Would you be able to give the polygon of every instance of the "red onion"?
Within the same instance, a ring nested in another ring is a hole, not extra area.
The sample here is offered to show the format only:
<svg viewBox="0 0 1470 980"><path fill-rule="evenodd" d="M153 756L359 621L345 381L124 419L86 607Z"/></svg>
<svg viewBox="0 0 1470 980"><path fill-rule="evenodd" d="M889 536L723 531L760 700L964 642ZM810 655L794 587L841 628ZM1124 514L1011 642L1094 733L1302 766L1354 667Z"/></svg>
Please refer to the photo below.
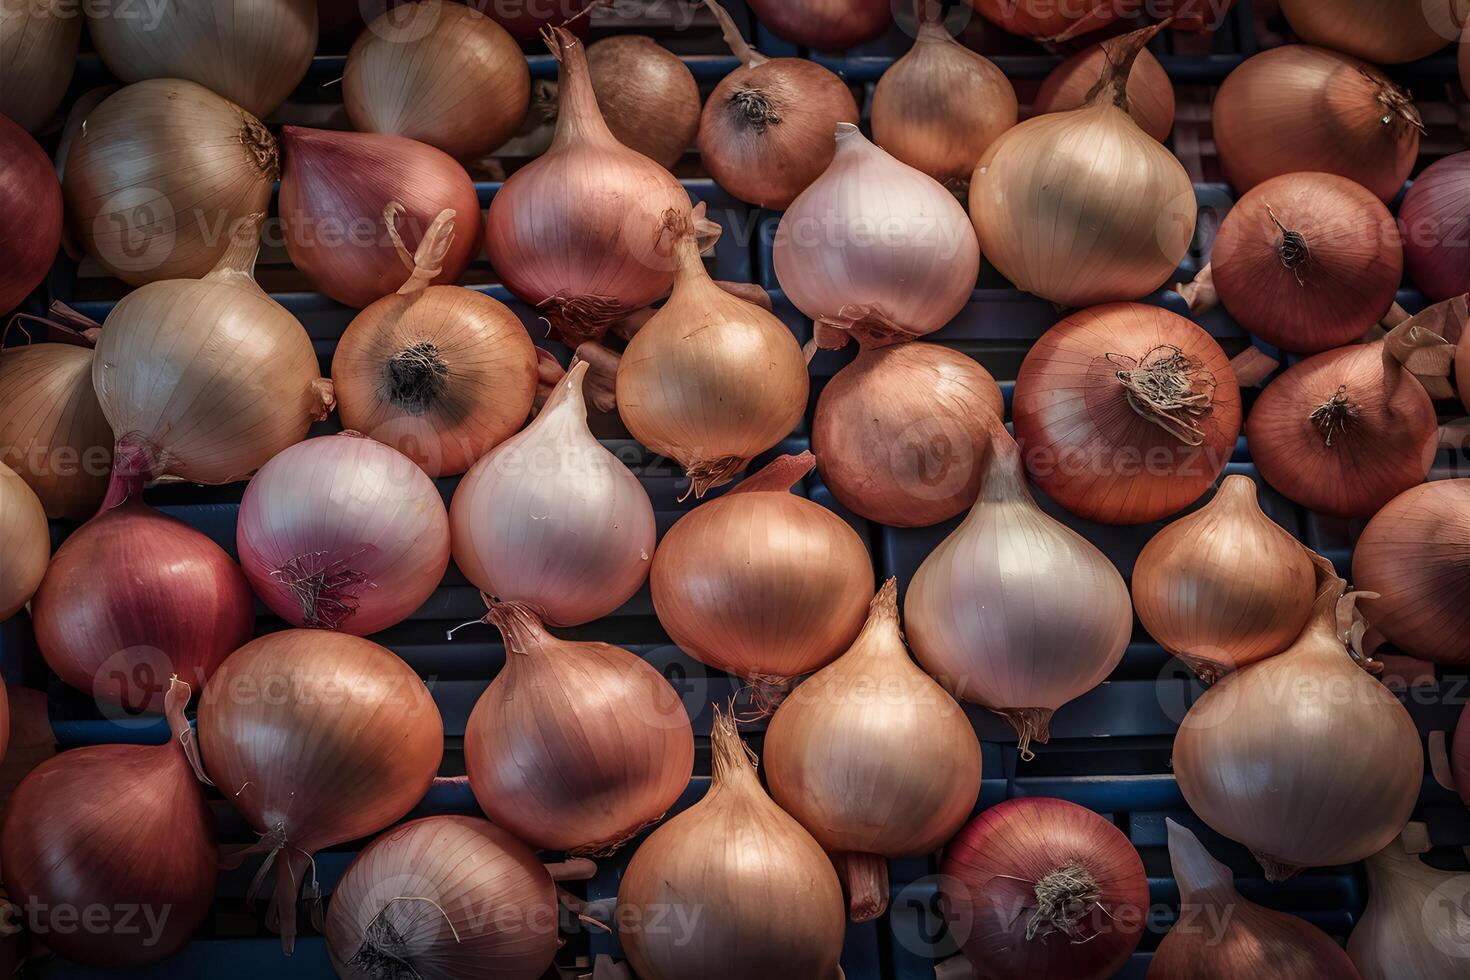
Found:
<svg viewBox="0 0 1470 980"><path fill-rule="evenodd" d="M226 552L203 534L134 498L89 520L58 548L35 599L33 614L37 642L49 666L66 683L105 704L119 705L129 713L163 711L171 674L199 689L227 656L250 639L254 625L254 601L243 573Z"/></svg>
<svg viewBox="0 0 1470 980"><path fill-rule="evenodd" d="M1411 279L1432 300L1445 300L1470 291L1470 194L1470 152L1462 152L1438 161L1426 169L1415 179L1400 208L1399 219L1403 235L1404 256Z"/></svg>
<svg viewBox="0 0 1470 980"><path fill-rule="evenodd" d="M1063 40L1088 34L1129 15L1143 4L1145 0L969 0L971 6L987 19L1013 33L1041 40Z"/></svg>
<svg viewBox="0 0 1470 980"><path fill-rule="evenodd" d="M776 35L794 43L822 50L839 51L870 41L884 33L893 22L890 0L748 0L748 5L759 21Z"/></svg>
<svg viewBox="0 0 1470 980"><path fill-rule="evenodd" d="M581 37L588 33L591 18L585 15L591 8L586 0L463 0L467 5L495 19L516 39L523 42L537 42L541 39L543 30L552 26L562 27Z"/></svg>
<svg viewBox="0 0 1470 980"><path fill-rule="evenodd" d="M1127 837L1105 818L1072 803L1049 797L1010 799L979 814L945 849L941 869L940 897L953 934L981 975L996 977L1064 977L1068 980L1103 980L1112 976L1124 965L1140 941L1149 900L1148 885L1143 864Z"/></svg>
<svg viewBox="0 0 1470 980"><path fill-rule="evenodd" d="M50 159L42 148L21 128L5 116L0 116L0 314L10 311L44 281L58 253L62 227L62 199L60 186Z"/></svg>

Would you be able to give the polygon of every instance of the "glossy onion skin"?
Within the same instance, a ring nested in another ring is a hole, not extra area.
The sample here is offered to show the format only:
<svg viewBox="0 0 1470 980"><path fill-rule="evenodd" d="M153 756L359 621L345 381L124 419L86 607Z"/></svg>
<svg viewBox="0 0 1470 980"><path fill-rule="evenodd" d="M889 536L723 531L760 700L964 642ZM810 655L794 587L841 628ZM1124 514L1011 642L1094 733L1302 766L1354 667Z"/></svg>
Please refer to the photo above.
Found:
<svg viewBox="0 0 1470 980"><path fill-rule="evenodd" d="M1399 213L1404 242L1404 256L1410 277L1431 300L1442 301L1470 292L1470 265L1464 253L1470 238L1470 152L1462 152L1436 162L1419 174L1403 200ZM1461 47L1470 53L1470 42ZM1469 53L1461 56L1470 60Z"/></svg>
<svg viewBox="0 0 1470 980"><path fill-rule="evenodd" d="M33 0L33 2L0 4L0 114L28 131L36 131L51 119L66 93L76 68L82 19L71 0Z"/></svg>
<svg viewBox="0 0 1470 980"><path fill-rule="evenodd" d="M888 0L749 0L748 5L759 21L776 35L794 43L826 51L839 51L870 41L884 33L893 21L892 9Z"/></svg>
<svg viewBox="0 0 1470 980"><path fill-rule="evenodd" d="M6 620L29 602L41 583L51 558L50 533L46 515L39 499L18 474L0 463L0 540L3 544L4 560L0 564L0 621Z"/></svg>
<svg viewBox="0 0 1470 980"><path fill-rule="evenodd" d="M1280 0L1280 7L1293 31L1309 43L1344 52L1377 64L1398 64L1426 57L1442 49L1455 38L1470 9L1465 0L1441 0L1431 3L1420 0Z"/></svg>
<svg viewBox="0 0 1470 980"><path fill-rule="evenodd" d="M1437 870L1407 851L1400 838L1366 861L1369 890L1367 905L1348 939L1347 952L1363 980L1398 980L1404 976L1430 980L1454 980L1462 974L1470 943L1465 927L1470 918L1466 903L1470 896L1470 874Z"/></svg>
<svg viewBox="0 0 1470 980"><path fill-rule="evenodd" d="M1139 52L1129 77L1126 90L1129 102L1129 114L1142 130L1161 143L1166 141L1174 125L1176 102L1172 81L1154 54L1145 47ZM1107 57L1101 45L1095 44L1068 57L1047 75L1036 95L1033 108L1036 113L1065 112L1083 107L1089 93L1102 72Z"/></svg>
<svg viewBox="0 0 1470 980"><path fill-rule="evenodd" d="M106 493L114 438L92 384L92 351L85 347L59 343L44 343L6 349L0 356L0 460L20 475L40 498L48 517L82 520L95 514Z"/></svg>
<svg viewBox="0 0 1470 980"><path fill-rule="evenodd" d="M63 219L61 188L47 154L22 128L0 114L0 316L13 309L46 279L59 250Z"/></svg>
<svg viewBox="0 0 1470 980"><path fill-rule="evenodd" d="M653 39L628 33L605 38L587 47L588 66L599 107L612 134L618 141L670 169L696 140L702 108L699 88L689 68L682 60Z"/></svg>

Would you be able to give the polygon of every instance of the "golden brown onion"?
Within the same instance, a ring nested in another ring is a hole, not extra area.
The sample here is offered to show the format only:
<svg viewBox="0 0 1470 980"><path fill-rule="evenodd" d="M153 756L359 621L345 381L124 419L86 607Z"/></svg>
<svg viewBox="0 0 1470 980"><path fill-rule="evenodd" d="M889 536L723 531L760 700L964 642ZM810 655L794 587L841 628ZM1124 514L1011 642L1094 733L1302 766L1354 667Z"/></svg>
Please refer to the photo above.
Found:
<svg viewBox="0 0 1470 980"><path fill-rule="evenodd" d="M1280 7L1293 31L1308 43L1343 52L1378 64L1398 64L1429 56L1455 40L1470 13L1470 3L1465 0L1281 0Z"/></svg>
<svg viewBox="0 0 1470 980"><path fill-rule="evenodd" d="M1176 102L1172 81L1152 52L1145 48L1139 52L1127 82L1128 112L1140 128L1161 143L1166 141L1174 125ZM1083 107L1104 66L1107 56L1100 42L1080 51L1067 58L1046 76L1032 103L1037 114L1070 111Z"/></svg>
<svg viewBox="0 0 1470 980"><path fill-rule="evenodd" d="M649 37L628 34L606 38L588 46L586 54L596 99L609 129L620 142L670 169L696 140L701 112L700 92L693 76L685 62Z"/></svg>

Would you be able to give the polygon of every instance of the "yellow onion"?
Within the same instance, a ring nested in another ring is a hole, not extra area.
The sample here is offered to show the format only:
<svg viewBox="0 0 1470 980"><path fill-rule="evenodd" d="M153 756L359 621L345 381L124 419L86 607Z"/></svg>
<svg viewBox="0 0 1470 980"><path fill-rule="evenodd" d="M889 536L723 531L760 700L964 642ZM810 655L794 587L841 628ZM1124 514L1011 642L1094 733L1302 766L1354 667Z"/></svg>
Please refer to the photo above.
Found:
<svg viewBox="0 0 1470 980"><path fill-rule="evenodd" d="M980 790L981 752L973 729L962 708L910 659L900 631L896 579L888 579L874 598L864 628L850 650L796 688L772 717L763 746L770 794L832 854L846 886L851 920L862 923L879 917L888 907L887 858L927 856L948 841L971 814Z"/></svg>
<svg viewBox="0 0 1470 980"><path fill-rule="evenodd" d="M1455 980L1463 976L1470 949L1470 873L1436 870L1405 848L1408 837L1427 839L1427 826L1411 822L1402 838L1392 841L1366 861L1369 890L1368 902L1348 941L1347 952L1363 980Z"/></svg>
<svg viewBox="0 0 1470 980"><path fill-rule="evenodd" d="M1142 129L1161 143L1167 140L1175 120L1176 102L1173 83L1156 57L1146 47L1139 51L1126 84L1129 114ZM1099 42L1068 57L1046 76L1033 102L1033 109L1037 114L1070 111L1083 107L1105 66L1108 56Z"/></svg>
<svg viewBox="0 0 1470 980"><path fill-rule="evenodd" d="M629 34L605 38L589 46L586 53L591 80L603 118L618 141L670 169L696 140L701 112L699 87L685 62L651 38Z"/></svg>
<svg viewBox="0 0 1470 980"><path fill-rule="evenodd" d="M1379 64L1395 64L1416 60L1434 54L1456 38L1470 13L1470 3L1465 0L1280 0L1280 7L1293 31L1308 43L1339 51Z"/></svg>
<svg viewBox="0 0 1470 980"><path fill-rule="evenodd" d="M1168 525L1151 539L1138 556L1132 578L1134 605L1144 629L1170 653L1182 660L1210 684L1227 672L1284 651L1305 627L1316 596L1315 569L1304 547L1259 509L1254 481L1239 474L1227 476L1208 505Z"/></svg>
<svg viewBox="0 0 1470 980"><path fill-rule="evenodd" d="M347 57L343 80L343 100L353 127L361 131L397 135L424 142L460 159L483 156L513 137L525 118L530 99L530 71L516 41L482 9L441 0L425 0L385 10L357 39Z"/></svg>
<svg viewBox="0 0 1470 980"><path fill-rule="evenodd" d="M30 601L40 584L50 559L50 535L45 512L39 499L22 478L6 465L0 463L0 545L3 549L5 559L0 564L0 621L7 619Z"/></svg>
<svg viewBox="0 0 1470 980"><path fill-rule="evenodd" d="M62 101L76 68L82 19L75 0L23 0L0 3L0 113L26 130L35 131L49 121Z"/></svg>
<svg viewBox="0 0 1470 980"><path fill-rule="evenodd" d="M69 223L84 249L110 273L135 286L160 280L198 278L210 273L230 246L233 230L251 214L266 211L279 170L277 142L255 116L196 83L174 78L142 81L116 92L90 112L67 153L63 190Z"/></svg>
<svg viewBox="0 0 1470 980"><path fill-rule="evenodd" d="M1082 109L1033 117L1003 134L981 159L970 184L969 202L983 254L1012 284L1055 303L1074 307L1139 298L1158 288L1174 272L1193 238L1197 207L1191 180L1178 160L1131 119L1126 84L1139 50L1161 28L1157 25L1103 43L1107 58L1099 82Z"/></svg>

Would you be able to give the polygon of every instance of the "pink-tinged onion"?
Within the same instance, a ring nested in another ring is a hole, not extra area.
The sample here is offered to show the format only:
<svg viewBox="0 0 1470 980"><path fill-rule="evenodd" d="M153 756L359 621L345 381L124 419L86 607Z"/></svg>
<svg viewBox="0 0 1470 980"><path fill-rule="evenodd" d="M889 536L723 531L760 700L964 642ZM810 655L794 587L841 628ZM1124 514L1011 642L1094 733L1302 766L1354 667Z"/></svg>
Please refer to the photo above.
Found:
<svg viewBox="0 0 1470 980"><path fill-rule="evenodd" d="M1308 43L1344 52L1374 63L1397 64L1424 58L1442 49L1460 34L1470 8L1465 0L1286 0L1281 0L1280 7L1293 31Z"/></svg>
<svg viewBox="0 0 1470 980"><path fill-rule="evenodd" d="M894 21L889 0L749 0L748 5L761 23L779 37L797 44L826 51L839 51L870 41L884 33Z"/></svg>
<svg viewBox="0 0 1470 980"><path fill-rule="evenodd" d="M0 462L0 545L4 552L4 561L0 563L0 621L6 620L29 602L41 583L51 557L50 534L45 512L39 499L23 479L10 468Z"/></svg>
<svg viewBox="0 0 1470 980"><path fill-rule="evenodd" d="M64 97L77 65L82 19L75 0L27 0L27 2L0 4L0 114L27 130L36 131L51 119ZM0 159L9 159L9 152L0 153Z"/></svg>
<svg viewBox="0 0 1470 980"><path fill-rule="evenodd" d="M1470 292L1470 216L1470 152L1462 152L1436 162L1419 174L1406 195L1399 210L1405 260L1411 280L1432 300L1439 301Z"/></svg>
<svg viewBox="0 0 1470 980"><path fill-rule="evenodd" d="M1151 51L1144 47L1139 53L1126 83L1129 114L1141 129L1161 143L1167 140L1175 121L1176 101L1172 81ZM1095 44L1068 57L1046 76L1033 102L1035 113L1063 112L1083 108L1104 67L1107 56L1101 44Z"/></svg>
<svg viewBox="0 0 1470 980"><path fill-rule="evenodd" d="M46 153L22 128L4 115L0 115L0 316L13 309L44 281L58 253L62 226L62 195L56 174Z"/></svg>
<svg viewBox="0 0 1470 980"><path fill-rule="evenodd" d="M1145 0L1076 0L1072 3L1055 0L969 0L971 6L988 20L1012 33L1040 40L1061 40L1082 36L1098 30L1132 13L1143 4Z"/></svg>

